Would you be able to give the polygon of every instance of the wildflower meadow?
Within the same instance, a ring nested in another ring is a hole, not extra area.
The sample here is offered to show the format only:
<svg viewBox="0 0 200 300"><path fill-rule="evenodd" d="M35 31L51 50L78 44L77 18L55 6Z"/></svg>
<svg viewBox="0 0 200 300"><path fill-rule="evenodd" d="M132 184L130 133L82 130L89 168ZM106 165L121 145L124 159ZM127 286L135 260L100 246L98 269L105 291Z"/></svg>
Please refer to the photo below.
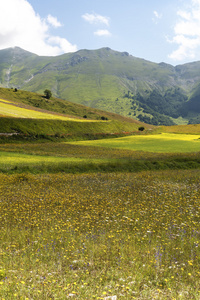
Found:
<svg viewBox="0 0 200 300"><path fill-rule="evenodd" d="M139 173L92 173L76 174L0 174L0 224L1 228L0 243L0 299L109 299L200 299L200 187L199 182L200 170L167 170L165 171L143 171Z"/></svg>

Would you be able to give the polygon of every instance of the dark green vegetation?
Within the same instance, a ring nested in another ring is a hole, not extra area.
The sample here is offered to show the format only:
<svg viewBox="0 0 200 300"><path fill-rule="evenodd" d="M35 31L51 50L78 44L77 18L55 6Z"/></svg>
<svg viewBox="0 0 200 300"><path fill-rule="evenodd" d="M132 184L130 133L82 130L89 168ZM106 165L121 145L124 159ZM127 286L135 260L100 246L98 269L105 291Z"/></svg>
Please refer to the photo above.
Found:
<svg viewBox="0 0 200 300"><path fill-rule="evenodd" d="M50 90L46 89L45 88L44 94L46 99L50 99L52 96L52 92Z"/></svg>
<svg viewBox="0 0 200 300"><path fill-rule="evenodd" d="M189 123L200 123L200 62L191 63L174 67L170 65L163 63L158 64L134 57L125 52L121 53L105 48L93 51L85 50L81 50L75 53L70 53L55 57L41 57L18 48L0 50L0 78L1 86L10 87L42 93L46 89L50 90L55 96L63 99L112 112L133 118L148 123L156 125L188 124Z"/></svg>

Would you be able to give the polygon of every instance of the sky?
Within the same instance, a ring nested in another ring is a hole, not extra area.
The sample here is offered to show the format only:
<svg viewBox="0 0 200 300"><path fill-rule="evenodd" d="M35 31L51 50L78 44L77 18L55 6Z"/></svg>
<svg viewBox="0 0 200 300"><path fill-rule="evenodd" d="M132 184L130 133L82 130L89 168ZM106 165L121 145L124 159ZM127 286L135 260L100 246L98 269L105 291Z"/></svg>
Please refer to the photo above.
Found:
<svg viewBox="0 0 200 300"><path fill-rule="evenodd" d="M8 48L17 46L36 54L44 56L55 56L70 52L75 52L82 49L87 49L92 50L107 47L117 51L123 52L125 51L134 56L158 63L162 62L177 65L200 60L200 0L0 0L0 49Z"/></svg>

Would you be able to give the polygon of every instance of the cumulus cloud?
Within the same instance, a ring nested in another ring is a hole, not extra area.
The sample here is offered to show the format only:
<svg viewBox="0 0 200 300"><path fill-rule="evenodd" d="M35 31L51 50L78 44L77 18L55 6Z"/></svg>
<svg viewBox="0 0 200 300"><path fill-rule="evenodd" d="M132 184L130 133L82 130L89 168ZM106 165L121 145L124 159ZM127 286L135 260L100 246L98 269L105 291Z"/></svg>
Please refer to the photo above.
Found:
<svg viewBox="0 0 200 300"><path fill-rule="evenodd" d="M57 28L62 26L61 23L56 19L58 18L51 16L53 15L48 15L47 20L48 23L54 27Z"/></svg>
<svg viewBox="0 0 200 300"><path fill-rule="evenodd" d="M179 61L187 59L200 59L200 54L199 56L200 48L200 0L191 0L190 4L188 8L177 12L178 20L174 28L174 35L172 39L167 41L178 45L177 49L170 54L169 57L174 60L178 60Z"/></svg>
<svg viewBox="0 0 200 300"><path fill-rule="evenodd" d="M103 24L107 26L109 26L109 18L107 17L96 14L91 14L87 13L83 15L82 16L83 19L91 24Z"/></svg>
<svg viewBox="0 0 200 300"><path fill-rule="evenodd" d="M111 36L111 33L107 30L96 30L98 31L94 32L94 35L99 36Z"/></svg>
<svg viewBox="0 0 200 300"><path fill-rule="evenodd" d="M77 50L76 45L73 45L65 39L57 36L51 36L50 31L51 26L57 28L61 26L61 23L56 19L58 18L48 15L46 19L42 19L34 10L30 3L26 0L7 0L5 1L1 0L0 19L0 49L17 46L22 48L28 51L35 53L39 55L51 55L53 56L68 52L73 52Z"/></svg>

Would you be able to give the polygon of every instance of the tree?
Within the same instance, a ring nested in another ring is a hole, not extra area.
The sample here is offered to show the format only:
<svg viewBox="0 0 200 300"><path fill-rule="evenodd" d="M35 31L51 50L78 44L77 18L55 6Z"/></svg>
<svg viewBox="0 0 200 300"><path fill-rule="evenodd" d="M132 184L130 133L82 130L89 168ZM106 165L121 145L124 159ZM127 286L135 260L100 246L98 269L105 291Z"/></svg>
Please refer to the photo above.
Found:
<svg viewBox="0 0 200 300"><path fill-rule="evenodd" d="M46 89L44 92L45 96L46 99L50 99L52 95L52 92L50 90Z"/></svg>

